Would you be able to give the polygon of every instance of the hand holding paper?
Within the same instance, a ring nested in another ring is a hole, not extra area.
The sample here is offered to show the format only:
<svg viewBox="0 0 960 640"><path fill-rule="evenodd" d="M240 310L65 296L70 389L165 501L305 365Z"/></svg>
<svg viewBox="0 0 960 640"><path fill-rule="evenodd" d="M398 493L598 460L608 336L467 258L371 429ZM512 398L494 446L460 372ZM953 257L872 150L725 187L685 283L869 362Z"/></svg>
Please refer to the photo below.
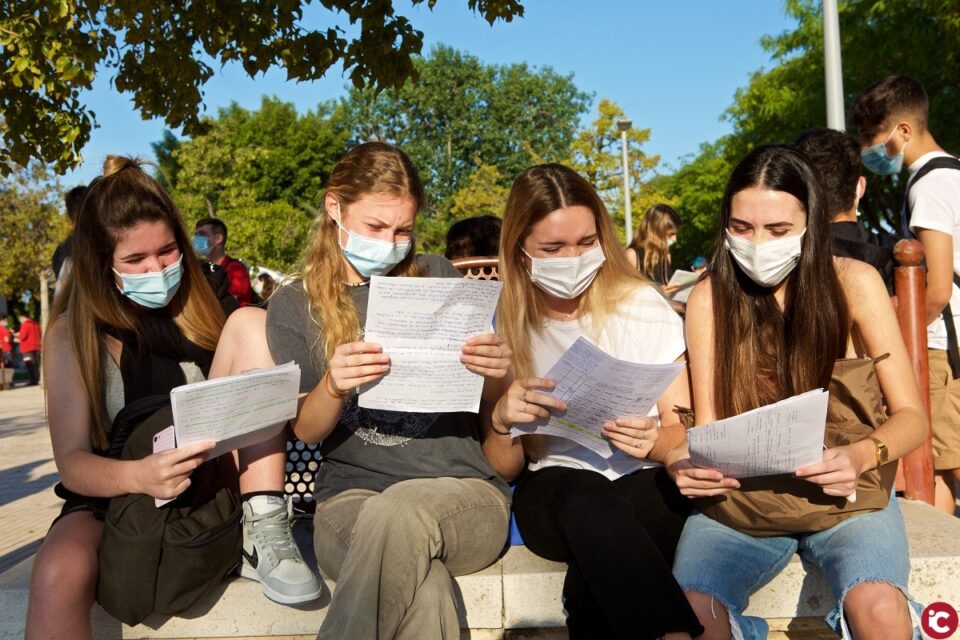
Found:
<svg viewBox="0 0 960 640"><path fill-rule="evenodd" d="M823 456L823 445L828 396L828 392L818 389L729 418L692 428L686 432L692 465L717 470L725 476L736 478L792 473L800 467L820 461Z"/></svg>
<svg viewBox="0 0 960 640"><path fill-rule="evenodd" d="M550 370L545 377L554 381L556 385L550 395L564 401L568 408L564 411L552 410L549 419L540 419L528 425L514 423L513 434L518 435L533 433L552 435L570 439L606 458L613 456L615 448L602 432L603 425L623 417L643 418L648 414L658 399L683 368L683 364L646 365L618 360L607 354L581 336Z"/></svg>

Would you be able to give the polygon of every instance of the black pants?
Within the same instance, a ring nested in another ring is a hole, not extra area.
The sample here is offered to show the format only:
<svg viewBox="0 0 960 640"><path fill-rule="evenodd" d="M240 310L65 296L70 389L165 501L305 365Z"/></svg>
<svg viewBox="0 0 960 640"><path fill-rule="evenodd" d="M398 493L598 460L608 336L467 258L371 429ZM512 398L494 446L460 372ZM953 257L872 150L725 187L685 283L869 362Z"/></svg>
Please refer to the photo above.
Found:
<svg viewBox="0 0 960 640"><path fill-rule="evenodd" d="M658 638L668 632L687 632L696 637L704 631L671 572L676 546L691 506L662 468L639 471L612 482L596 472L559 467L525 473L516 487L513 502L518 527L527 547L542 557L569 564L563 590L570 639L620 638L625 639Z"/></svg>
<svg viewBox="0 0 960 640"><path fill-rule="evenodd" d="M23 354L24 363L29 375L30 380L29 385L37 385L40 381L40 365L41 351L31 351Z"/></svg>

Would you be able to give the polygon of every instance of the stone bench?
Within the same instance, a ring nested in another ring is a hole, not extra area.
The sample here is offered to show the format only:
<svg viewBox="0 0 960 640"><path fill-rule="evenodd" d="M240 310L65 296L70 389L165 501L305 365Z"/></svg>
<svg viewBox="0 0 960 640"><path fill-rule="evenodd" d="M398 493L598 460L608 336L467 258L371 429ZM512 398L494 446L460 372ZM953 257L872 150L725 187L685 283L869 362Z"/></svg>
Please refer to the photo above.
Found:
<svg viewBox="0 0 960 640"><path fill-rule="evenodd" d="M560 595L566 566L536 557L522 546L514 546L492 566L480 572L455 579L465 639L484 640L499 638L566 638ZM93 616L96 639L146 638L314 637L323 619L328 597L304 607L291 607L274 604L261 595L258 584L234 577L219 588L215 597L192 608L181 617L154 616L135 628L122 625L97 608ZM923 604L939 600L960 606L960 521L920 502L901 501L910 540L912 571L909 590ZM822 637L820 622L808 619L823 616L833 604L829 588L820 572L795 558L781 574L752 598L748 613L780 621L782 629L808 629L779 637ZM22 638L32 557L0 576L0 640Z"/></svg>

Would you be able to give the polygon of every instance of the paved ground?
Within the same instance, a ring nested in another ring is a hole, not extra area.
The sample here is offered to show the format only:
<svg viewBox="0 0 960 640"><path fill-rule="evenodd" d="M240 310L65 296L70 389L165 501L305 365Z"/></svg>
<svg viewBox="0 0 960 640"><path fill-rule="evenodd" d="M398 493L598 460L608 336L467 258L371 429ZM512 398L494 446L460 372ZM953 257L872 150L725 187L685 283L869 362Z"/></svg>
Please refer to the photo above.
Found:
<svg viewBox="0 0 960 640"><path fill-rule="evenodd" d="M53 487L58 480L47 429L42 390L37 386L0 390L0 573L33 553L59 509L61 502L53 493Z"/></svg>

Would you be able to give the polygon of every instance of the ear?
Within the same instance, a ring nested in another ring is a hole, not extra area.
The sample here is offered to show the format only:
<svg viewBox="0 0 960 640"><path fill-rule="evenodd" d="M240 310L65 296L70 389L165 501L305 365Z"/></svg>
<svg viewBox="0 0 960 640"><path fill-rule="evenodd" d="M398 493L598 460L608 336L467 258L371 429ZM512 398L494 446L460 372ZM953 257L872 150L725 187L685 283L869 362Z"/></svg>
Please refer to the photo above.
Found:
<svg viewBox="0 0 960 640"><path fill-rule="evenodd" d="M866 177L861 175L858 180L856 188L856 201L859 202L864 196L867 184L867 180Z"/></svg>
<svg viewBox="0 0 960 640"><path fill-rule="evenodd" d="M324 209L327 216L336 223L339 217L338 215L339 209L339 201L336 195L332 192L328 190L324 196Z"/></svg>
<svg viewBox="0 0 960 640"><path fill-rule="evenodd" d="M911 122L905 120L898 123L897 127L903 138L905 142L908 142L915 133L915 128Z"/></svg>

